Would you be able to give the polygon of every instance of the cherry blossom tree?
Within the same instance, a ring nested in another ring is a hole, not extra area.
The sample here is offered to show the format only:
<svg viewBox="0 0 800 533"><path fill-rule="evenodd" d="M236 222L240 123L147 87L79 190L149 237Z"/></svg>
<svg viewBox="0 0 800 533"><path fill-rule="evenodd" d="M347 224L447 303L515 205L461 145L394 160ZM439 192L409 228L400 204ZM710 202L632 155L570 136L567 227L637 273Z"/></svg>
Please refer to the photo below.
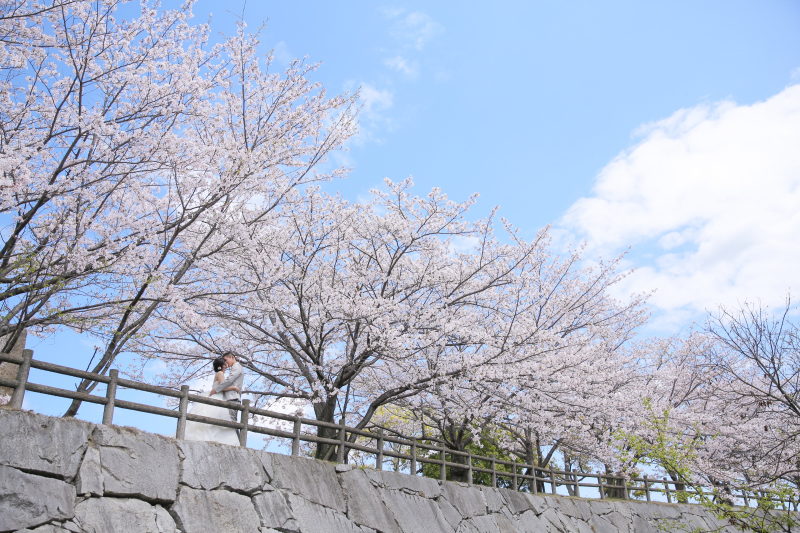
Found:
<svg viewBox="0 0 800 533"><path fill-rule="evenodd" d="M212 47L208 43L209 25L190 25L191 2L176 10L159 11L144 3L139 17L129 21L115 19L121 1L28 2L8 0L0 4L3 66L0 154L1 179L0 214L5 215L0 254L0 304L3 310L0 328L7 345L23 327L69 327L94 334L106 344L93 371L104 373L160 306L175 299L175 290L209 290L208 281L193 274L199 263L227 249L230 235L273 223L273 214L282 209L296 186L341 175L341 169L320 175L315 169L355 131L355 95L328 98L323 88L307 79L316 66L295 61L282 74L269 72L271 57L262 62L255 51L259 40L240 23L235 35ZM78 389L89 392L97 383L83 380ZM67 413L76 413L77 401Z"/></svg>

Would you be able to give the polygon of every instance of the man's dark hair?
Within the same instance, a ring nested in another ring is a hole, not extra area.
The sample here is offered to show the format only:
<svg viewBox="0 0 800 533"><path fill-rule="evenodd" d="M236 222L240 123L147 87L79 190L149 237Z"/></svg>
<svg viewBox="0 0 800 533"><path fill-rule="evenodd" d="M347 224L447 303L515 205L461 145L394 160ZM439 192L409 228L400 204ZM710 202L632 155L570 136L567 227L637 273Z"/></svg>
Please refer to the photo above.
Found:
<svg viewBox="0 0 800 533"><path fill-rule="evenodd" d="M222 358L229 356L235 358L236 356L234 352L230 351L227 351L223 352L221 357L224 357Z"/></svg>

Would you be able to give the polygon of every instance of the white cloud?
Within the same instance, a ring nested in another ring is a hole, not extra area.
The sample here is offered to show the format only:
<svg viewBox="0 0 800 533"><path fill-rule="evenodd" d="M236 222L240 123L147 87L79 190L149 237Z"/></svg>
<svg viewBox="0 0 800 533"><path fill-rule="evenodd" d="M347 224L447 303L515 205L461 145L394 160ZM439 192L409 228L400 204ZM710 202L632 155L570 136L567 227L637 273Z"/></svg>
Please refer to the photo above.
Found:
<svg viewBox="0 0 800 533"><path fill-rule="evenodd" d="M790 77L794 81L800 81L800 67L798 67L793 70Z"/></svg>
<svg viewBox="0 0 800 533"><path fill-rule="evenodd" d="M399 39L406 46L414 48L420 52L433 38L444 32L444 27L440 24L434 21L430 16L423 12L419 11L415 11L410 13L401 19L397 21L391 31L392 35ZM396 16L401 14L403 11L398 11Z"/></svg>
<svg viewBox="0 0 800 533"><path fill-rule="evenodd" d="M361 99L364 103L364 113L373 116L383 110L390 108L393 103L393 93L388 90L380 90L369 84L362 84L360 93Z"/></svg>
<svg viewBox="0 0 800 533"><path fill-rule="evenodd" d="M290 64L296 57L290 52L288 45L284 41L280 41L274 46L273 51L273 56L276 61L281 64L286 65Z"/></svg>
<svg viewBox="0 0 800 533"><path fill-rule="evenodd" d="M763 102L741 106L729 101L680 110L668 118L642 127L636 132L644 138L635 146L617 156L598 174L592 197L578 199L565 214L560 224L578 237L586 239L595 253L611 254L633 245L632 262L640 267L621 287L625 292L658 289L651 303L676 318L722 304L731 305L746 299L760 298L766 303L780 305L787 289L800 290L800 93L800 85L794 85Z"/></svg>
<svg viewBox="0 0 800 533"><path fill-rule="evenodd" d="M383 16L388 19L394 18L404 13L407 10L404 8L400 8L389 6L382 6L377 9Z"/></svg>
<svg viewBox="0 0 800 533"><path fill-rule="evenodd" d="M419 65L417 61L412 61L398 55L392 58L388 58L383 61L385 65L414 79L419 73Z"/></svg>

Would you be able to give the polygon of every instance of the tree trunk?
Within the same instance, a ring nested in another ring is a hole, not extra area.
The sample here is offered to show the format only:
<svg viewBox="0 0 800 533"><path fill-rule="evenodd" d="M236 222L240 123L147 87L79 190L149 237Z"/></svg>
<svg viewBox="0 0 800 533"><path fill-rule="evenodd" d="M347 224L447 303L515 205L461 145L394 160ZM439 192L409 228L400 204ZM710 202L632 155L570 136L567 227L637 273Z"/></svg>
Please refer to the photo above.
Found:
<svg viewBox="0 0 800 533"><path fill-rule="evenodd" d="M319 402L313 404L316 419L322 422L335 423L334 417L336 404L336 397L331 397L325 402ZM318 459L331 461L336 459L337 446L329 443L317 443L314 458ZM321 438L338 439L338 429L323 427L317 427L317 436ZM345 463L347 458L345 455Z"/></svg>

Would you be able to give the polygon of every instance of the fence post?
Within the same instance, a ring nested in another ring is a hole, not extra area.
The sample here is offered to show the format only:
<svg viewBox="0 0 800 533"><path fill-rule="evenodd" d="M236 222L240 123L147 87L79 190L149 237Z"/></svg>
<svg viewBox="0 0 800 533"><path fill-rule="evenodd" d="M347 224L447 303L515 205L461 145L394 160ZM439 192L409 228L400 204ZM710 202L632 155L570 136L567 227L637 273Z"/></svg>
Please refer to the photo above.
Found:
<svg viewBox="0 0 800 533"><path fill-rule="evenodd" d="M107 402L104 408L102 425L112 425L115 405L115 400L117 387L118 373L118 369L111 369L109 372L110 382L108 383L106 396ZM179 426L176 432L176 438L182 439L183 437L180 426L180 418L179 420ZM182 411L184 414L184 423L185 421L185 406ZM183 393L183 386L180 391ZM181 401L182 403L184 401L182 396ZM187 392L188 390L188 386L186 386ZM177 435L180 433L180 437Z"/></svg>
<svg viewBox="0 0 800 533"><path fill-rule="evenodd" d="M578 477L577 473L573 475L574 485L574 492L575 492L574 496L576 497L580 497L580 480L579 482Z"/></svg>
<svg viewBox="0 0 800 533"><path fill-rule="evenodd" d="M646 499L650 503L651 499L650 489L649 482L646 474L644 477L644 482L646 498Z"/></svg>
<svg viewBox="0 0 800 533"><path fill-rule="evenodd" d="M377 447L378 451L376 457L376 470L383 470L383 459L384 443L384 439L383 428L379 428L378 430Z"/></svg>
<svg viewBox="0 0 800 533"><path fill-rule="evenodd" d="M472 485L473 483L473 472L472 455L470 451L468 451L468 457L467 455L468 462L468 466L467 481L468 485Z"/></svg>
<svg viewBox="0 0 800 533"><path fill-rule="evenodd" d="M622 481L623 495L624 500L629 500L629 493L626 479L622 476L621 481Z"/></svg>
<svg viewBox="0 0 800 533"><path fill-rule="evenodd" d="M517 491L519 487L518 486L517 467L516 460L514 460L512 468L513 468L512 481L512 487L514 491Z"/></svg>
<svg viewBox="0 0 800 533"><path fill-rule="evenodd" d="M534 465L533 467L533 476L532 491L534 494L538 494L538 490L537 469Z"/></svg>
<svg viewBox="0 0 800 533"><path fill-rule="evenodd" d="M664 476L663 481L664 485L667 499L668 503L671 503L671 498L669 484Z"/></svg>
<svg viewBox="0 0 800 533"><path fill-rule="evenodd" d="M301 422L299 418L294 421L294 436L292 442L292 456L298 456L299 454L300 439L301 427Z"/></svg>
<svg viewBox="0 0 800 533"><path fill-rule="evenodd" d="M491 484L492 488L496 488L497 486L496 466L496 462L495 457L493 454L491 457Z"/></svg>
<svg viewBox="0 0 800 533"><path fill-rule="evenodd" d="M22 361L18 368L16 378L18 383L13 392L8 405L12 408L21 409L27 384L33 351L29 349L24 349L22 352Z"/></svg>
<svg viewBox="0 0 800 533"><path fill-rule="evenodd" d="M178 405L178 426L175 432L175 438L182 441L186 435L186 416L187 408L189 405L189 385L181 385L181 399ZM111 370L115 373L111 378L114 385L114 391L116 394L117 384L117 379L116 370ZM108 423L111 424L111 418L114 413L114 407L112 403L110 413L108 413ZM103 413L103 424L106 424L106 413ZM109 404L106 404L106 412L108 412L108 405L112 402L109 398ZM111 390L111 384L107 387Z"/></svg>
<svg viewBox="0 0 800 533"><path fill-rule="evenodd" d="M554 472L552 468L549 468L549 475L551 483L551 491L553 495L557 494L557 489Z"/></svg>
<svg viewBox="0 0 800 533"><path fill-rule="evenodd" d="M603 500L605 499L604 488L602 478L602 474L597 474L598 485L599 487L600 499Z"/></svg>
<svg viewBox="0 0 800 533"><path fill-rule="evenodd" d="M241 447L246 447L247 443L248 430L249 422L249 410L250 400L245 398L242 402L243 409L240 414L240 423L242 423L244 427L240 430L239 435L239 441Z"/></svg>
<svg viewBox="0 0 800 533"><path fill-rule="evenodd" d="M410 452L411 458L411 475L415 476L417 475L416 446L416 438L412 436L411 443L411 454Z"/></svg>
<svg viewBox="0 0 800 533"><path fill-rule="evenodd" d="M337 451L337 463L344 464L345 456L345 448L346 432L345 419L343 415L340 420L339 439L339 443Z"/></svg>
<svg viewBox="0 0 800 533"><path fill-rule="evenodd" d="M445 448L441 446L440 451L440 480L445 482L446 478L446 455Z"/></svg>

